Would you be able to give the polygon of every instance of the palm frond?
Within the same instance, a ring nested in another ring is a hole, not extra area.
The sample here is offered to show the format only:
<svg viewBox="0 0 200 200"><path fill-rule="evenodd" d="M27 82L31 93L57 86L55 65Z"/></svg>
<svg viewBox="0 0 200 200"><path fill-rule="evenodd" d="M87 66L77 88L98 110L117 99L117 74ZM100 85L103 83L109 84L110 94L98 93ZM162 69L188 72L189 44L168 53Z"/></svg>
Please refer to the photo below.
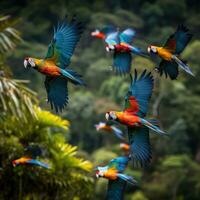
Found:
<svg viewBox="0 0 200 200"><path fill-rule="evenodd" d="M26 118L26 114L28 113L32 115L32 116L36 116L33 103L37 103L36 97L36 93L29 89L30 88L25 87L23 83L25 83L28 81L13 80L15 79L6 78L2 76L0 76L0 109L2 110L1 117L7 116L9 114L16 116L20 119L21 118Z"/></svg>
<svg viewBox="0 0 200 200"><path fill-rule="evenodd" d="M4 54L5 52L9 52L9 51L14 49L17 43L22 41L19 31L12 27L17 23L17 21L10 18L10 16L3 16L1 17L0 18L0 54Z"/></svg>

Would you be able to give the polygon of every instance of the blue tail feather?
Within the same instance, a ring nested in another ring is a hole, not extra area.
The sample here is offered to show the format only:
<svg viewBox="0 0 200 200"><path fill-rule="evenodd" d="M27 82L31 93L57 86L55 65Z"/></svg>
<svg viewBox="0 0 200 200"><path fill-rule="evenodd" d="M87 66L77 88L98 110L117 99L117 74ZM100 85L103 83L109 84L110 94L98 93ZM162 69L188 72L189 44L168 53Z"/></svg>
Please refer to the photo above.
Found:
<svg viewBox="0 0 200 200"><path fill-rule="evenodd" d="M61 69L61 74L65 77L67 77L70 81L76 85L86 85L85 82L80 78L83 77L76 72L72 70L68 69L64 70L65 69Z"/></svg>

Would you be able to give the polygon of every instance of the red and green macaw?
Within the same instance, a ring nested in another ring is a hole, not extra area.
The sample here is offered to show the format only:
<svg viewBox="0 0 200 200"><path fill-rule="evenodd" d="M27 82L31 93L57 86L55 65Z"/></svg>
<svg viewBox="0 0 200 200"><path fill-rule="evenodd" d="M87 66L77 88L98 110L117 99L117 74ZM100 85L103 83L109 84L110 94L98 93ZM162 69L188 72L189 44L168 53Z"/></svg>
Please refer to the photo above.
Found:
<svg viewBox="0 0 200 200"><path fill-rule="evenodd" d="M123 140L124 140L123 133L121 130L113 125L110 124L112 123L98 122L100 123L95 125L97 131L103 130L110 133L114 133L117 137Z"/></svg>
<svg viewBox="0 0 200 200"><path fill-rule="evenodd" d="M98 38L102 38L105 41L106 45L106 51L110 52L110 51L114 52L113 59L113 68L116 73L122 75L120 74L125 74L130 72L132 59L132 54L134 54L147 57L147 53L142 51L140 48L135 47L131 45L134 37L135 36L135 32L133 29L129 28L121 32L120 32L116 29L108 29L111 30L104 33L104 31L97 30L97 31L91 33L91 35Z"/></svg>
<svg viewBox="0 0 200 200"><path fill-rule="evenodd" d="M25 150L25 156L22 157L18 159L12 161L12 165L15 167L19 165L34 165L39 166L44 168L49 169L49 168L48 164L46 164L36 159L36 157L41 155L42 153L42 151L40 147L34 145L30 146L32 145L25 147L24 152Z"/></svg>
<svg viewBox="0 0 200 200"><path fill-rule="evenodd" d="M126 185L127 182L132 184L136 186L137 182L134 178L123 173L127 166L130 158L128 156L124 156L122 157L118 157L114 159L111 160L106 166L102 167L97 167L96 176L97 178L101 177L105 178L109 180L108 185L106 197L107 200L113 199L118 200L124 199L123 198Z"/></svg>
<svg viewBox="0 0 200 200"><path fill-rule="evenodd" d="M74 16L70 22L66 20L58 24L57 28L54 28L54 33L53 38L50 44L49 43L48 51L45 58L41 59L29 57L25 58L24 63L24 67L31 67L41 73L45 75L45 86L47 93L48 102L51 104L51 108L56 110L56 112L61 111L68 103L68 81L76 85L83 85L85 84L80 75L71 69L67 68L70 63L71 57L84 29L83 25L79 22L78 22Z"/></svg>
<svg viewBox="0 0 200 200"><path fill-rule="evenodd" d="M150 45L148 48L148 52L152 54L158 55L162 60L159 65L156 69L162 77L163 73L164 73L167 78L169 76L172 80L177 78L178 74L178 66L185 71L191 75L194 76L194 75L189 67L185 62L180 59L180 55L183 51L191 39L193 34L189 33L189 29L187 28L183 25L179 25L177 28L176 32L169 37L166 43L162 47Z"/></svg>
<svg viewBox="0 0 200 200"><path fill-rule="evenodd" d="M149 120L145 119L148 108L149 101L152 94L153 87L154 83L154 80L151 73L147 73L145 69L139 78L138 78L136 69L135 72L135 76L133 80L131 76L131 82L128 93L125 97L125 109L122 111L110 111L106 113L106 120L113 120L122 124L127 127L128 131L129 142L131 146L130 152L134 162L137 164L138 162L143 166L147 165L150 161L151 157L151 150L149 138L149 129L153 130L156 133L160 135L166 135L166 133L160 129L157 125L157 120Z"/></svg>

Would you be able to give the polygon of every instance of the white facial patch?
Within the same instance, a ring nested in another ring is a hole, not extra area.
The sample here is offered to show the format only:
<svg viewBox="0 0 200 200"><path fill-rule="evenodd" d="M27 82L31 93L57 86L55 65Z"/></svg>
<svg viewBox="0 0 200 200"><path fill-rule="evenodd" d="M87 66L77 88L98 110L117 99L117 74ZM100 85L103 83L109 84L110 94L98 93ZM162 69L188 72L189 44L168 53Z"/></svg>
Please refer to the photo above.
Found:
<svg viewBox="0 0 200 200"><path fill-rule="evenodd" d="M110 112L110 116L113 120L117 119L117 118L114 112Z"/></svg>
<svg viewBox="0 0 200 200"><path fill-rule="evenodd" d="M157 51L156 47L151 47L151 51L154 53L157 53Z"/></svg>
<svg viewBox="0 0 200 200"><path fill-rule="evenodd" d="M29 58L28 61L31 66L31 67L35 67L35 64L32 58Z"/></svg>

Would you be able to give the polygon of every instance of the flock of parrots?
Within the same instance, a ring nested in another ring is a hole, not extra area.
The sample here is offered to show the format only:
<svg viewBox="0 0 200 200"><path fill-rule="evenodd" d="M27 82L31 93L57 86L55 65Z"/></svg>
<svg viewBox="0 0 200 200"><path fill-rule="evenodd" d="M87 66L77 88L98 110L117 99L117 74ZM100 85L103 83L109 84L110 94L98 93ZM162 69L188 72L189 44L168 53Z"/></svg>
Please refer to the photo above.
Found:
<svg viewBox="0 0 200 200"><path fill-rule="evenodd" d="M137 184L136 179L123 173L130 161L133 161L133 166L139 166L144 167L149 166L152 156L149 134L149 129L153 130L155 134L163 136L168 134L161 130L156 119L145 119L148 109L148 105L152 94L154 83L153 74L145 69L139 76L135 68L134 76L130 75L131 79L129 88L125 97L125 108L121 111L110 111L105 114L107 122L101 122L95 125L97 131L102 130L113 133L122 140L125 140L124 133L114 124L121 124L127 127L129 144L121 142L120 147L124 150L124 155L111 160L106 166L96 167L96 177L103 177L109 180L106 199L122 199L126 183ZM78 85L86 85L81 76L77 73L68 67L76 46L85 28L83 24L76 19L76 17L72 17L71 21L66 19L57 25L54 29L54 35L48 47L48 51L44 59L28 57L24 59L24 64L25 68L30 67L45 75L45 86L47 93L47 98L52 108L57 112L63 110L68 103L68 82ZM179 67L189 74L194 76L186 62L180 59L180 55L191 39L192 35L184 25L179 25L175 33L171 35L163 46L159 46L149 45L146 52L132 45L133 40L136 34L134 30L130 28L121 31L117 28L113 26L107 26L101 29L97 29L91 33L91 37L99 38L103 40L105 44L106 51L112 52L113 58L113 70L115 74L120 75L129 74L131 70L132 54L151 58L154 54L161 58L160 65L154 69L162 76L163 74L173 80L177 78L179 71ZM37 160L36 157L41 155L41 149L35 145L25 146L25 156L13 161L13 166L24 164L37 165L49 169L48 165Z"/></svg>

